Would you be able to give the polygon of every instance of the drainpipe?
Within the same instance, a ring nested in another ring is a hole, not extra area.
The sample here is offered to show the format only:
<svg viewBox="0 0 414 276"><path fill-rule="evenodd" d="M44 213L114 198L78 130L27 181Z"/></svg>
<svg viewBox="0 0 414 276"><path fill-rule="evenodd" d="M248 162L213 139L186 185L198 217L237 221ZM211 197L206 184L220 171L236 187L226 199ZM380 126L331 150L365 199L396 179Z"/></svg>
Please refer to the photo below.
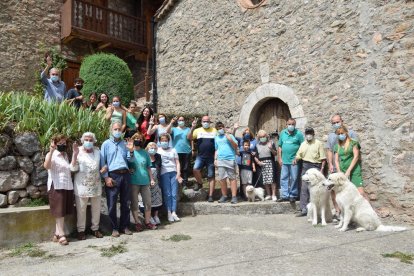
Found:
<svg viewBox="0 0 414 276"><path fill-rule="evenodd" d="M152 42L152 80L153 100L153 106L154 112L157 112L158 99L157 88L157 83L156 56L156 22L154 17L152 17L151 22Z"/></svg>

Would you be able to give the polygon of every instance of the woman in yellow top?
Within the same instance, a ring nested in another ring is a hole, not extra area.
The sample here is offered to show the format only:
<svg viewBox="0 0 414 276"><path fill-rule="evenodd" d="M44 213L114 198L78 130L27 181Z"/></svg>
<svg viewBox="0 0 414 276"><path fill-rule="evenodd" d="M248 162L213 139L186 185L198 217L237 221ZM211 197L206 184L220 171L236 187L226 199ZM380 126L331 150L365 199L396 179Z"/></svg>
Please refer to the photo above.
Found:
<svg viewBox="0 0 414 276"><path fill-rule="evenodd" d="M110 120L112 125L116 120L122 124L121 132L125 132L126 126L126 113L125 111L121 106L120 96L114 96L112 99L112 105L106 109L106 114L105 116L106 120Z"/></svg>

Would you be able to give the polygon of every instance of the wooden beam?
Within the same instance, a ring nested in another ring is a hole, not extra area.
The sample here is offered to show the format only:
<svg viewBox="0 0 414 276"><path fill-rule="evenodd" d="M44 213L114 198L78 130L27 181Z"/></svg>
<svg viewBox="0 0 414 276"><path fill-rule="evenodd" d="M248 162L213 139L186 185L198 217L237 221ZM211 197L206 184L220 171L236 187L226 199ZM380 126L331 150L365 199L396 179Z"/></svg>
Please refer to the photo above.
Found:
<svg viewBox="0 0 414 276"><path fill-rule="evenodd" d="M104 49L110 46L111 46L112 43L110 42L105 42L107 43L103 43L99 44L97 48L100 50Z"/></svg>

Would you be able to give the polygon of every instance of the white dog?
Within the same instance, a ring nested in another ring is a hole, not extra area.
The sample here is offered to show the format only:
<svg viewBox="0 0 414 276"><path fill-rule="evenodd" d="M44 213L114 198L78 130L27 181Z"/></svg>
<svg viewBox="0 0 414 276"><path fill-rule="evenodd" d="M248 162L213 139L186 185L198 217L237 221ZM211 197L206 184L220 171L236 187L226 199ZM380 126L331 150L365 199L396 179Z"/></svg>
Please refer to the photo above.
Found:
<svg viewBox="0 0 414 276"><path fill-rule="evenodd" d="M315 168L311 168L302 176L302 180L308 182L308 185L310 197L310 202L307 206L308 214L308 221L312 221L312 225L317 225L318 221L318 214L320 217L322 225L327 225L327 222L332 222L332 213L330 209L330 193L323 184L326 180L323 174L319 170Z"/></svg>
<svg viewBox="0 0 414 276"><path fill-rule="evenodd" d="M329 176L328 180L325 184L329 190L333 189L336 194L336 200L341 210L340 223L335 227L342 231L346 231L350 222L356 223L358 227L355 231L366 231L364 230L373 231L373 230L380 231L403 231L407 228L394 226L384 226L370 204L359 192L353 183L342 173L334 173Z"/></svg>
<svg viewBox="0 0 414 276"><path fill-rule="evenodd" d="M264 201L264 189L262 188L255 188L255 187L251 185L247 185L249 186L246 186L246 194L249 202L254 202L256 197L257 197L263 201Z"/></svg>

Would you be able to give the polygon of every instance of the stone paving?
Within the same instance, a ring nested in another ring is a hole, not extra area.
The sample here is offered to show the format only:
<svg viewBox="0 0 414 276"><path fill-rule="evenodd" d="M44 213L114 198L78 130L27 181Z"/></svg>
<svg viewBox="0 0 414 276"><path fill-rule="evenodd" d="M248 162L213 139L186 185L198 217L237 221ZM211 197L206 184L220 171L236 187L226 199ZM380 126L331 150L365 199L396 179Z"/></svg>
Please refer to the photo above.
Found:
<svg viewBox="0 0 414 276"><path fill-rule="evenodd" d="M166 225L155 231L146 231L129 236L123 235L119 238L105 237L101 239L90 237L85 241L72 240L68 246L61 246L52 242L46 242L39 245L41 249L47 251L46 257L40 258L24 257L20 256L14 257L9 256L9 251L4 250L0 252L0 275L73 275L291 275L407 275L413 275L414 265L403 263L397 259L385 258L380 254L398 251L414 254L414 233L413 229L398 233L363 232L358 234L354 229L344 233L339 232L331 225L324 227L314 227L307 223L305 218L297 218L292 214L266 215L216 215L184 216L181 222ZM111 257L101 257L101 249L122 244L128 251ZM175 242L168 239L178 234L188 235L192 239Z"/></svg>

